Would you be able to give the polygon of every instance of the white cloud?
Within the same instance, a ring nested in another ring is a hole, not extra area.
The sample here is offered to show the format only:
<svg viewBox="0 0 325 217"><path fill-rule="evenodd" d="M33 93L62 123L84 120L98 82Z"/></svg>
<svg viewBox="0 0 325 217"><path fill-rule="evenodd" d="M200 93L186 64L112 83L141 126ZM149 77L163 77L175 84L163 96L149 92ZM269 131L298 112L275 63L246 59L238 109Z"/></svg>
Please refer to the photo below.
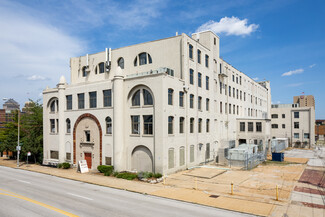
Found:
<svg viewBox="0 0 325 217"><path fill-rule="evenodd" d="M47 78L39 75L33 75L31 76L30 76L26 79L29 80L33 81L42 80L47 80Z"/></svg>
<svg viewBox="0 0 325 217"><path fill-rule="evenodd" d="M246 19L241 20L238 18L233 16L231 17L225 17L221 18L219 22L210 20L199 27L196 31L197 32L205 31L206 30L210 30L217 34L221 33L225 33L227 35L231 35L242 36L249 35L253 32L256 31L259 26L260 25L254 24L252 24L248 25L248 20Z"/></svg>
<svg viewBox="0 0 325 217"><path fill-rule="evenodd" d="M254 78L252 79L256 81L260 79L258 77L254 77L256 78Z"/></svg>
<svg viewBox="0 0 325 217"><path fill-rule="evenodd" d="M300 74L304 72L304 69L297 69L295 70L289 71L282 74L281 76L290 76L296 74Z"/></svg>
<svg viewBox="0 0 325 217"><path fill-rule="evenodd" d="M308 67L311 68L312 68L316 66L316 64L313 64Z"/></svg>
<svg viewBox="0 0 325 217"><path fill-rule="evenodd" d="M0 2L0 27L1 31L0 38L0 63L2 68L0 75L2 77L1 90L1 95L15 97L21 101L26 101L26 92L29 98L38 98L39 91L35 91L41 87L45 88L44 83L36 83L26 82L26 80L31 81L48 79L52 81L45 84L54 87L62 74L69 78L69 58L75 56L82 54L85 48L82 41L78 38L74 37L52 25L44 19L38 18L38 12L30 8L23 6L18 3L6 1Z"/></svg>

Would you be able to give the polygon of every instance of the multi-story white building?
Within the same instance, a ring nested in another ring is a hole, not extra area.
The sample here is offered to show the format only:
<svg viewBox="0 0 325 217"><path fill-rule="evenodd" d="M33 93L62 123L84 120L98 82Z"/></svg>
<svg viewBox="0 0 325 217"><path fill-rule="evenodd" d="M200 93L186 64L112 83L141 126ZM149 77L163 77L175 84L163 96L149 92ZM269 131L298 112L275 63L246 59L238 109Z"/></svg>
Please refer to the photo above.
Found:
<svg viewBox="0 0 325 217"><path fill-rule="evenodd" d="M273 138L288 138L289 146L302 147L309 147L315 143L315 110L314 106L308 107L304 105L302 107L298 104L273 104L271 110L271 130Z"/></svg>
<svg viewBox="0 0 325 217"><path fill-rule="evenodd" d="M164 39L106 51L81 57L71 58L71 84L67 84L63 76L56 88L43 90L44 114L44 164L69 161L75 164L82 159L86 159L90 168L94 169L101 164L114 165L116 170L150 171L164 173L170 173L215 159L218 148L245 142L250 143L254 142L265 145L270 140L270 108L271 104L270 85L268 81L258 83L223 60L219 56L219 37L212 32L206 31L189 36L184 34Z"/></svg>

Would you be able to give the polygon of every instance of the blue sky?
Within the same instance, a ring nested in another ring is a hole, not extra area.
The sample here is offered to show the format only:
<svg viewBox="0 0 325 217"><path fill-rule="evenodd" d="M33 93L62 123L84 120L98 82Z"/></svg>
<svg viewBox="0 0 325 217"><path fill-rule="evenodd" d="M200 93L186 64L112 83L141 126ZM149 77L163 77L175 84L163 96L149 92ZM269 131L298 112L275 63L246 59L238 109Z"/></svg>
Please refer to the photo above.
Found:
<svg viewBox="0 0 325 217"><path fill-rule="evenodd" d="M21 105L30 98L35 100L41 98L41 93L46 86L53 87L57 84L61 75L65 75L69 83L69 57L104 51L106 47L115 48L163 38L173 36L176 32L190 34L203 29L210 29L220 36L221 55L224 59L241 71L258 80L271 80L272 103L292 103L293 95L299 95L303 92L307 95L314 95L316 102L316 119L325 119L325 77L324 73L325 61L325 1L317 0L264 0L244 0L182 1L167 1L154 0L148 1L60 0L41 0L14 1L0 0L0 61L1 65L0 76L0 97L15 98Z"/></svg>

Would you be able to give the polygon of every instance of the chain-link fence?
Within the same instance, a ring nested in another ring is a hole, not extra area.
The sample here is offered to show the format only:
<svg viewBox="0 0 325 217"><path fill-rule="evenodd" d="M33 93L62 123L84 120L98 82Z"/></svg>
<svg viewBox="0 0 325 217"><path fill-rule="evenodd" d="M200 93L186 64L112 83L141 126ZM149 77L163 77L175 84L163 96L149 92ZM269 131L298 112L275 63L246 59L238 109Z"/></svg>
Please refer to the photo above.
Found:
<svg viewBox="0 0 325 217"><path fill-rule="evenodd" d="M255 167L266 160L267 155L267 151L261 151L263 152L259 152L252 154L244 153L243 160L234 160L231 155L231 153L229 153L229 155L227 159L230 167L234 166L235 167L241 167L246 170L249 170Z"/></svg>

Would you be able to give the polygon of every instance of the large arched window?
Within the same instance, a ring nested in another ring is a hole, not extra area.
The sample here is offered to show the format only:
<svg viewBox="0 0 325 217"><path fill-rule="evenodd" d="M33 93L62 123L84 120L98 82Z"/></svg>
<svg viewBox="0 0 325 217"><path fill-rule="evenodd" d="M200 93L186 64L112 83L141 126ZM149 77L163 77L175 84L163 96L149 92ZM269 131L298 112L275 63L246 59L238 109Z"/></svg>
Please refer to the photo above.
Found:
<svg viewBox="0 0 325 217"><path fill-rule="evenodd" d="M132 98L132 106L140 106L140 90L137 90L134 94Z"/></svg>
<svg viewBox="0 0 325 217"><path fill-rule="evenodd" d="M51 112L55 112L55 100L53 100L50 106L50 110Z"/></svg>
<svg viewBox="0 0 325 217"><path fill-rule="evenodd" d="M143 65L147 64L147 57L146 53L142 53L140 54L139 55L139 65Z"/></svg>
<svg viewBox="0 0 325 217"><path fill-rule="evenodd" d="M144 105L153 105L153 101L152 96L148 90L144 89L143 88L143 93Z"/></svg>
<svg viewBox="0 0 325 217"><path fill-rule="evenodd" d="M70 134L71 132L71 122L69 118L67 119L66 120L66 133Z"/></svg>
<svg viewBox="0 0 325 217"><path fill-rule="evenodd" d="M112 119L110 117L106 117L105 122L106 120L106 134L112 134Z"/></svg>
<svg viewBox="0 0 325 217"><path fill-rule="evenodd" d="M135 56L134 62L134 66L137 66L137 61L138 63L137 59L139 59L139 65L144 65L149 63L150 64L152 63L152 59L150 55L151 54L149 54L145 52L142 52L144 53L140 53L136 58Z"/></svg>
<svg viewBox="0 0 325 217"><path fill-rule="evenodd" d="M48 106L50 113L54 113L58 111L58 100L57 98L53 98L48 101Z"/></svg>
<svg viewBox="0 0 325 217"><path fill-rule="evenodd" d="M122 57L121 56L118 60L118 66L122 69L124 69L124 58Z"/></svg>

